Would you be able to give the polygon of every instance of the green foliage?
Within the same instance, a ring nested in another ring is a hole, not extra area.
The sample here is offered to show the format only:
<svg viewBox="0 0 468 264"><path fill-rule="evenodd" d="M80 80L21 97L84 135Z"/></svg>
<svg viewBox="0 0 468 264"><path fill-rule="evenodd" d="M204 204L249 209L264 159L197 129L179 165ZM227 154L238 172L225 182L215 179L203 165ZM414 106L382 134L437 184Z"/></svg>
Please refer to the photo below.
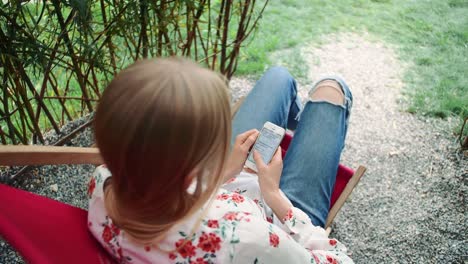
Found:
<svg viewBox="0 0 468 264"><path fill-rule="evenodd" d="M42 131L52 128L58 133L61 124L76 117L93 111L103 89L118 71L134 61L143 58L162 56L183 56L190 57L223 74L229 79L236 70L241 47L254 30L268 0L261 1L241 0L228 1L212 0L157 1L141 0L137 1L107 0L52 0L50 1L9 1L0 3L0 69L2 94L0 94L0 142L28 144L30 140L44 142Z"/></svg>

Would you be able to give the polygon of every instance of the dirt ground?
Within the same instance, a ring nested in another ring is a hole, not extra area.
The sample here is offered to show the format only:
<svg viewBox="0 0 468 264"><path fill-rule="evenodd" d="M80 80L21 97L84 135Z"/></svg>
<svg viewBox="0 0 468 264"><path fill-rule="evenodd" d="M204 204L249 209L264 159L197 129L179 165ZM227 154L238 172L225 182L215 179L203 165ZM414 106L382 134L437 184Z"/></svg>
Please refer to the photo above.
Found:
<svg viewBox="0 0 468 264"><path fill-rule="evenodd" d="M468 259L466 204L468 168L467 155L457 151L456 137L452 133L457 120L453 119L444 120L431 118L419 118L404 111L405 103L401 95L403 85L402 76L405 66L391 48L378 41L371 41L369 36L353 34L340 34L327 38L324 45L317 47L307 47L302 50L310 63L309 79L315 80L322 75L331 73L342 75L351 87L354 99L347 142L342 158L343 163L356 168L360 163L369 169L336 220L333 235L347 245L356 263L462 263Z"/></svg>

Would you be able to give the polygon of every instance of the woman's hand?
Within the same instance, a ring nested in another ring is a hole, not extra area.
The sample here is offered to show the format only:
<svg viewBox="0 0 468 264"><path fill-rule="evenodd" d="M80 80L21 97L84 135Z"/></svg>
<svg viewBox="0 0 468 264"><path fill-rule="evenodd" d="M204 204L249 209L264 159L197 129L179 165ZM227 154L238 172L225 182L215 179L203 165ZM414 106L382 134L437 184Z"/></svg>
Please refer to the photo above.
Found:
<svg viewBox="0 0 468 264"><path fill-rule="evenodd" d="M283 167L282 155L281 147L279 147L275 153L271 161L268 165L264 163L259 152L254 149L254 158L256 165L259 184L263 197L268 205L273 211L280 221L283 223L283 219L286 215L291 207L290 203L282 196L280 191L279 184Z"/></svg>
<svg viewBox="0 0 468 264"><path fill-rule="evenodd" d="M269 164L265 164L260 154L257 150L254 150L254 158L256 165L259 184L262 194L268 204L268 200L272 200L273 196L277 196L280 192L279 185L281 175L283 167L283 163L281 153L281 147L278 148Z"/></svg>
<svg viewBox="0 0 468 264"><path fill-rule="evenodd" d="M257 129L253 129L238 135L235 140L226 168L226 172L223 178L226 180L238 174L242 171L250 149L258 137L259 133Z"/></svg>

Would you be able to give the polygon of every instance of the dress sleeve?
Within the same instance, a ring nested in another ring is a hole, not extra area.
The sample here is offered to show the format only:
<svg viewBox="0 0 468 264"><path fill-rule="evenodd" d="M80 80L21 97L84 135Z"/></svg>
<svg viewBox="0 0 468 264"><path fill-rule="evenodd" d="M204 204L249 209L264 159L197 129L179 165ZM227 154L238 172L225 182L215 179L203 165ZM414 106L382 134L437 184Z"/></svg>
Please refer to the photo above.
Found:
<svg viewBox="0 0 468 264"><path fill-rule="evenodd" d="M310 250L330 250L346 252L346 247L335 239L330 239L327 234L325 230L321 227L313 225L309 217L301 210L295 207L291 207L288 211L286 215L283 219L284 225L283 223L282 229L289 233L293 239L306 248Z"/></svg>
<svg viewBox="0 0 468 264"><path fill-rule="evenodd" d="M309 232L309 234L299 234L289 235L276 225L268 223L262 219L257 218L250 221L240 222L237 231L240 242L236 248L235 261L232 263L354 263L346 254L346 248L336 240L327 238L325 231L322 232L311 225L312 229L303 228L302 232ZM294 228L298 228L300 224L296 223ZM299 221L296 217L296 221Z"/></svg>
<svg viewBox="0 0 468 264"><path fill-rule="evenodd" d="M103 197L103 190L105 181L111 176L111 172L107 169L105 165L101 165L97 167L96 168L92 175L88 184L88 198L99 197Z"/></svg>

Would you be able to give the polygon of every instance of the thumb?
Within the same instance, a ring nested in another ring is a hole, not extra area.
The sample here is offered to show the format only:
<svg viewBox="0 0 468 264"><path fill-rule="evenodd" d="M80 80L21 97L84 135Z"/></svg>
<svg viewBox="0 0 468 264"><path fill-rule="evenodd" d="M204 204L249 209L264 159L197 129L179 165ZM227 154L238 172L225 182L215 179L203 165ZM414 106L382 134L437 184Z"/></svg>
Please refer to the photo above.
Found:
<svg viewBox="0 0 468 264"><path fill-rule="evenodd" d="M266 165L263 160L260 154L257 150L256 151L255 149L253 154L254 160L256 164L257 168L265 167Z"/></svg>
<svg viewBox="0 0 468 264"><path fill-rule="evenodd" d="M274 155L272 159L272 162L279 163L277 162L282 162L282 150L281 146L279 146Z"/></svg>

